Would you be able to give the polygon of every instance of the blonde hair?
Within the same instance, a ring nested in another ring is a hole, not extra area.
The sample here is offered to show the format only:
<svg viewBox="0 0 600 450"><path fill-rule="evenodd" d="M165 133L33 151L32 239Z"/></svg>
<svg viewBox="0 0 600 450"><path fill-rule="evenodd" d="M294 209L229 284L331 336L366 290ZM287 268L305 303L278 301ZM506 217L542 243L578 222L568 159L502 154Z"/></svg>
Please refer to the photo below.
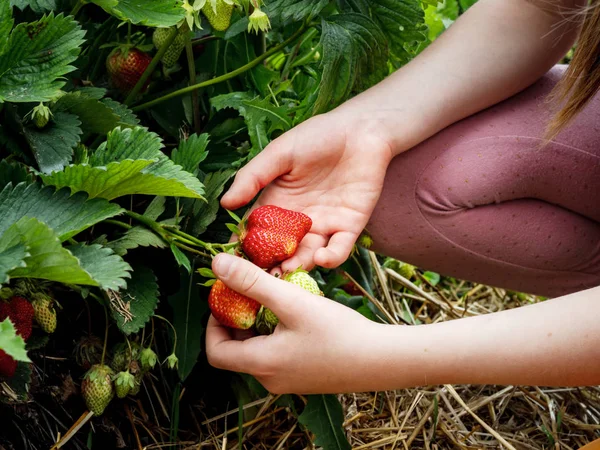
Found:
<svg viewBox="0 0 600 450"><path fill-rule="evenodd" d="M584 11L585 16L573 58L563 77L556 85L550 97L551 101L562 105L547 126L546 135L548 140L555 138L576 116L600 90L600 0L590 0L589 4Z"/></svg>

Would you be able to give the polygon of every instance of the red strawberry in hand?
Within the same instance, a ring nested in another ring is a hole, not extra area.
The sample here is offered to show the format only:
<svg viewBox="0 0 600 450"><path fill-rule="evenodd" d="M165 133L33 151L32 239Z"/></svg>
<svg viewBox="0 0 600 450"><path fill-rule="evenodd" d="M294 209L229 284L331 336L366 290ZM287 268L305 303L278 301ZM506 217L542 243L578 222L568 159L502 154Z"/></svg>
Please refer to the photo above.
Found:
<svg viewBox="0 0 600 450"><path fill-rule="evenodd" d="M16 371L17 365L17 361L0 349L0 378L12 378Z"/></svg>
<svg viewBox="0 0 600 450"><path fill-rule="evenodd" d="M300 242L312 227L312 220L305 214L289 210L272 205L267 205L255 209L241 225L240 233L241 248L252 262L263 269L270 269L294 255Z"/></svg>
<svg viewBox="0 0 600 450"><path fill-rule="evenodd" d="M8 317L14 325L16 330L16 333L26 340L30 337L32 330L32 325L34 314L34 309L31 303L26 298L15 296L10 299L9 303L0 302L0 322L5 320Z"/></svg>
<svg viewBox="0 0 600 450"><path fill-rule="evenodd" d="M152 60L150 55L136 48L117 47L108 56L106 62L107 70L113 85L124 93L127 93L133 89ZM143 88L144 89L149 85L149 78Z"/></svg>
<svg viewBox="0 0 600 450"><path fill-rule="evenodd" d="M209 306L213 315L221 325L238 329L250 329L254 324L257 313L261 305L256 301L237 292L229 288L220 280L216 280L211 289L208 300Z"/></svg>

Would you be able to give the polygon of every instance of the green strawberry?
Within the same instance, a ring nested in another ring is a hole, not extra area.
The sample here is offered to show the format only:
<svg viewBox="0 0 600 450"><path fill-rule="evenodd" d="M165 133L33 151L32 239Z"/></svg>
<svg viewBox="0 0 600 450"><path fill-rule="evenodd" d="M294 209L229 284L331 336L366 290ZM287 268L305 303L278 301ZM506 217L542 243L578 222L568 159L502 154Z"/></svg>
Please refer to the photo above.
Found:
<svg viewBox="0 0 600 450"><path fill-rule="evenodd" d="M180 28L176 38L165 52L161 60L163 64L166 68L171 68L176 64L185 46L185 36L181 28ZM156 28L153 34L152 39L154 46L159 50L161 49L171 32L171 28Z"/></svg>
<svg viewBox="0 0 600 450"><path fill-rule="evenodd" d="M233 11L234 5L229 3L225 0L207 0L205 4L202 8L202 11L213 29L217 31L224 31L228 29L231 21L231 16Z"/></svg>
<svg viewBox="0 0 600 450"><path fill-rule="evenodd" d="M142 381L144 376L146 372L142 370L138 361L132 361L129 366L129 371L134 377L134 386L130 389L129 395L134 396L138 394L140 390Z"/></svg>
<svg viewBox="0 0 600 450"><path fill-rule="evenodd" d="M114 347L112 351L112 359L110 365L115 372L119 372L125 370L130 359L133 361L139 359L141 348L139 344L134 342L130 343L131 347L131 352L129 351L129 347L127 342L121 342Z"/></svg>
<svg viewBox="0 0 600 450"><path fill-rule="evenodd" d="M307 271L298 268L297 270L283 275L282 279L298 286L315 295L323 296L323 293L320 289L316 281L311 277ZM255 330L260 334L272 334L279 322L279 320L275 314L269 309L262 306L257 314L255 325Z"/></svg>
<svg viewBox="0 0 600 450"><path fill-rule="evenodd" d="M44 128L49 122L53 115L49 108L41 102L31 111L27 114L26 118L31 118L35 126L39 129Z"/></svg>
<svg viewBox="0 0 600 450"><path fill-rule="evenodd" d="M145 348L141 351L139 360L140 360L142 370L146 372L152 369L156 364L157 360L157 356L155 352L150 348Z"/></svg>
<svg viewBox="0 0 600 450"><path fill-rule="evenodd" d="M382 266L389 268L405 278L409 280L415 277L416 273L416 267L407 263L402 262L392 258L386 258Z"/></svg>
<svg viewBox="0 0 600 450"><path fill-rule="evenodd" d="M31 295L33 299L32 304L34 311L34 316L36 321L45 333L52 333L56 330L57 322L56 310L54 308L52 299L46 295L41 293Z"/></svg>
<svg viewBox="0 0 600 450"><path fill-rule="evenodd" d="M135 386L135 377L128 371L119 372L115 377L114 382L116 394L118 398L123 398L127 396Z"/></svg>
<svg viewBox="0 0 600 450"><path fill-rule="evenodd" d="M81 385L81 391L86 404L89 410L98 416L102 414L114 396L114 389L112 381L113 373L112 369L105 365L94 365L85 375Z"/></svg>

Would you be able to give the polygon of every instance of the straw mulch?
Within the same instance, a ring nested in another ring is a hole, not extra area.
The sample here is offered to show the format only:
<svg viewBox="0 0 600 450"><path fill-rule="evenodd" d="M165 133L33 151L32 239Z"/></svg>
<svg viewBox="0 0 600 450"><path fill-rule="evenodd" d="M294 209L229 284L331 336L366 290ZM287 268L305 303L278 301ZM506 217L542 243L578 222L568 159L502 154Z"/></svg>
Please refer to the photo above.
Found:
<svg viewBox="0 0 600 450"><path fill-rule="evenodd" d="M545 388L514 386L453 386L448 385L394 391L350 394L339 397L344 408L346 434L354 450L379 449L567 449L578 449L593 440L600 438L600 387L580 388ZM433 286L418 272L416 284L381 266L372 253L378 288L377 297L371 299L384 315L393 323L434 323L466 316L486 314L544 300L533 296L512 293L499 289L448 278ZM312 449L311 438L286 409L274 404L278 397L269 396L247 407L260 407L258 414L244 425L243 449ZM206 419L200 426L207 435L201 442L191 442L187 448L238 448L237 427L224 432L223 415ZM228 422L235 423L238 410L231 410Z"/></svg>

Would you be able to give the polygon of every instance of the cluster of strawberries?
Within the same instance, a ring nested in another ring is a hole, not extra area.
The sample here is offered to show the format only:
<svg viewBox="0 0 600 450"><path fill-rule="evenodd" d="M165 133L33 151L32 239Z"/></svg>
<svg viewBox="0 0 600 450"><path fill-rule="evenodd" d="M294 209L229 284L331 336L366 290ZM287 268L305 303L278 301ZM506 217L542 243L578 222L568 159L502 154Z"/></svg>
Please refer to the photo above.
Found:
<svg viewBox="0 0 600 450"><path fill-rule="evenodd" d="M256 209L244 220L240 224L240 233L239 237L241 250L248 259L262 269L270 270L291 257L295 254L301 241L310 230L312 226L312 220L305 214L289 210L272 205L266 205ZM253 327L258 332L262 334L271 334L278 323L278 318L269 310L256 301L229 288L218 279L213 285L208 300L212 315L223 325L231 328L242 329L249 329ZM316 295L323 295L316 282L306 271L299 269L293 272L284 274L282 278L287 281L297 285Z"/></svg>
<svg viewBox="0 0 600 450"><path fill-rule="evenodd" d="M21 336L25 342L31 337L34 319L45 332L50 333L55 332L57 321L56 316L56 312L53 307L53 299L42 293L33 294L34 300L31 302L27 299L21 296L13 296L6 302L0 300L0 322L9 319L15 327L17 335ZM17 368L17 361L0 349L0 378L10 378L14 376Z"/></svg>

